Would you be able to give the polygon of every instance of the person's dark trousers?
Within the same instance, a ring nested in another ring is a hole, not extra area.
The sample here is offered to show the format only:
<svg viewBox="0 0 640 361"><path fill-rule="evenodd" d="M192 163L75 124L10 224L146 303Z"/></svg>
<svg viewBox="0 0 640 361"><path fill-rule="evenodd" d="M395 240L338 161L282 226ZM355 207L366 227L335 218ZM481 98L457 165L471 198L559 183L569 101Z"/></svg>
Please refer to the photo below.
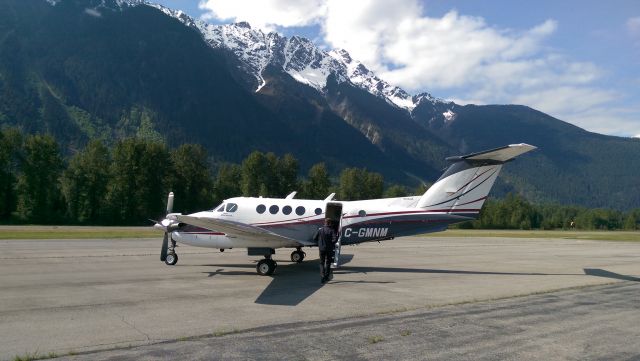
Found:
<svg viewBox="0 0 640 361"><path fill-rule="evenodd" d="M320 269L321 281L324 282L328 281L331 269L331 265L333 256L333 252L332 250L328 250L326 251L320 251Z"/></svg>

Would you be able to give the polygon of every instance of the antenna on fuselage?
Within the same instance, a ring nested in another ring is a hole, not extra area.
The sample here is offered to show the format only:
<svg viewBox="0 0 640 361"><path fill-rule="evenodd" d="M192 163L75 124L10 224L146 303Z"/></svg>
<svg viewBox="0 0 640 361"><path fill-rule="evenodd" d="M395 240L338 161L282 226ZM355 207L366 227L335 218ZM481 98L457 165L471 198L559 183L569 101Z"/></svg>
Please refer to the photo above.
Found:
<svg viewBox="0 0 640 361"><path fill-rule="evenodd" d="M332 201L334 198L336 193L332 193L323 201L327 202Z"/></svg>
<svg viewBox="0 0 640 361"><path fill-rule="evenodd" d="M293 199L297 193L297 191L294 191L292 192L284 198L287 199Z"/></svg>

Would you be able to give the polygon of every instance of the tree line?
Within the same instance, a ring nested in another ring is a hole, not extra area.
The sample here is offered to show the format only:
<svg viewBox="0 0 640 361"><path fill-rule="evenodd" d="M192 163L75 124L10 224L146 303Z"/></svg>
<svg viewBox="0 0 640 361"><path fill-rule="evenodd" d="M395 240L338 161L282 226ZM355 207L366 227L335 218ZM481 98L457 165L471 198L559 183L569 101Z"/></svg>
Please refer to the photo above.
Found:
<svg viewBox="0 0 640 361"><path fill-rule="evenodd" d="M206 150L198 144L185 144L170 150L163 142L145 137L126 138L109 147L99 140L92 140L68 159L64 159L55 138L46 134L25 135L15 128L0 129L0 222L7 223L137 225L148 224L149 220L163 217L166 198L169 191L175 192L174 210L186 213L212 208L226 198L241 196L283 197L295 190L298 198L324 199L333 191L340 200L372 199L386 196L403 196L412 192L402 185L393 185L385 189L382 175L359 168L346 168L340 174L336 183L331 177L324 163L317 163L309 169L306 177L300 178L298 160L290 154L279 157L272 153L253 152L239 164L225 163L213 168Z"/></svg>
<svg viewBox="0 0 640 361"><path fill-rule="evenodd" d="M175 194L174 210L185 213L212 208L226 198L241 196L283 197L294 190L298 192L297 198L323 199L334 191L337 199L346 201L423 194L427 188L425 184L414 190L402 185L384 183L383 175L360 168L344 168L336 178L330 175L324 163L317 163L310 167L305 177L300 177L299 161L289 153L280 157L272 153L252 152L240 163L223 163L212 167L207 151L198 144L184 144L171 150L161 141L140 137L122 139L109 147L100 140L93 140L66 160L62 155L57 142L50 134L25 135L15 128L0 129L0 223L141 225L148 224L149 220L163 217L167 193L172 190ZM531 204L523 197L511 194L505 198L487 201L478 220L461 224L461 228L524 229L640 229L640 208L626 212L607 209L591 209L573 206Z"/></svg>
<svg viewBox="0 0 640 361"><path fill-rule="evenodd" d="M478 220L459 224L458 228L491 229L518 229L523 230L542 229L546 230L561 229L600 230L640 230L640 208L633 209L627 212L623 212L618 210L549 204L541 205L532 204L523 197L515 194L510 194L502 199L490 199L485 203Z"/></svg>

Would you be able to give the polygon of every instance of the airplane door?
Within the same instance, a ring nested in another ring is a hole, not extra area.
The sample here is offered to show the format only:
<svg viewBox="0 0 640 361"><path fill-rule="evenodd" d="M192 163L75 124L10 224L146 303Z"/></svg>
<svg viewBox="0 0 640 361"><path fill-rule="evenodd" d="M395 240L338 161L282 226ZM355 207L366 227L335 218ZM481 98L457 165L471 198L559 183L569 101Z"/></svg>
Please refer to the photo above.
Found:
<svg viewBox="0 0 640 361"><path fill-rule="evenodd" d="M334 256L334 261L332 264L332 268L337 268L339 264L339 260L341 248L341 235L342 207L342 203L327 203L325 211L325 217L331 219L333 224L336 225L336 229L338 236L338 241L336 245Z"/></svg>

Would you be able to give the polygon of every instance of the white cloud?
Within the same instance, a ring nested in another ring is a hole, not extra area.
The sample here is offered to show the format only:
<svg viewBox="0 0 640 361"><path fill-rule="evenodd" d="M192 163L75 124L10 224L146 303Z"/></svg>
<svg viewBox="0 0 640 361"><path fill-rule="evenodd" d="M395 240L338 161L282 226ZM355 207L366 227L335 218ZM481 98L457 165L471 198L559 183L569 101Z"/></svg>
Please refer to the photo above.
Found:
<svg viewBox="0 0 640 361"><path fill-rule="evenodd" d="M209 19L215 18L220 20L243 21L249 22L252 26L267 30L272 30L277 26L289 27L294 26L302 26L309 25L317 21L320 16L325 12L324 5L321 0L307 0L303 1L289 0L263 0L259 1L243 0L202 0L198 3L200 9L208 11L202 18Z"/></svg>
<svg viewBox="0 0 640 361"><path fill-rule="evenodd" d="M343 48L348 50L354 59L360 60L384 79L413 93L427 91L435 95L449 93L454 100L466 99L480 104L499 103L518 103L530 106L593 131L604 131L599 122L605 122L608 127L634 134L640 132L640 125L628 126L630 117L626 115L615 116L606 111L608 104L620 95L594 85L607 73L593 63L576 61L548 45L548 39L556 33L560 26L556 20L549 19L528 29L512 29L493 26L480 17L464 15L452 10L440 17L431 17L418 0L356 0L352 1L330 0L266 0L259 2L244 0L202 0L199 7L210 11L206 17L237 21L246 20L256 27L271 30L277 27L320 25L322 44L332 48ZM640 40L640 16L627 20L627 31Z"/></svg>
<svg viewBox="0 0 640 361"><path fill-rule="evenodd" d="M640 16L636 17L633 17L628 19L626 23L627 32L636 46L640 46Z"/></svg>
<svg viewBox="0 0 640 361"><path fill-rule="evenodd" d="M626 23L627 29L630 35L634 36L635 37L640 37L640 16L636 17L633 17L628 19Z"/></svg>

